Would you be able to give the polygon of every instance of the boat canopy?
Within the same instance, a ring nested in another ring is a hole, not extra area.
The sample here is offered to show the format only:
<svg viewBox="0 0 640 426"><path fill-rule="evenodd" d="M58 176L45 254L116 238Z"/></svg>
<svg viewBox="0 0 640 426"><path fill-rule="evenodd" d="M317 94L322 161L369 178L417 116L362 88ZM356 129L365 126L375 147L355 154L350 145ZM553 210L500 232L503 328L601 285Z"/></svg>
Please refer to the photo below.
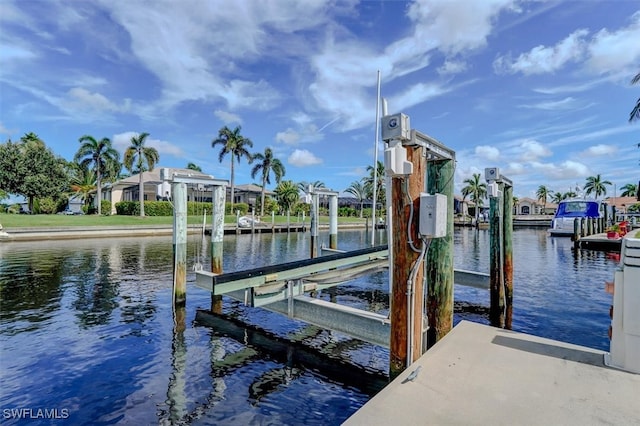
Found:
<svg viewBox="0 0 640 426"><path fill-rule="evenodd" d="M590 217L595 218L600 217L599 208L599 203L595 201L564 201L559 204L556 217Z"/></svg>

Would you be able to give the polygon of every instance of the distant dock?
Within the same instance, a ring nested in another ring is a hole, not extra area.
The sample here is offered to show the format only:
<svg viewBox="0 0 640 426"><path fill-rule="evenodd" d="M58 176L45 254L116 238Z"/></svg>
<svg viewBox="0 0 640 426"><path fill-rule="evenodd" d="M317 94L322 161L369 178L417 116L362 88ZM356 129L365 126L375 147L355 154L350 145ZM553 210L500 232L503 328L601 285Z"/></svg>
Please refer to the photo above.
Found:
<svg viewBox="0 0 640 426"><path fill-rule="evenodd" d="M447 335L346 421L344 425L439 424L482 425L494 424L498 425L515 424L525 425L542 424L582 425L609 424L623 425L640 424L640 406L637 401L640 388L640 376L604 366L604 352L597 350L468 322L463 320Z"/></svg>

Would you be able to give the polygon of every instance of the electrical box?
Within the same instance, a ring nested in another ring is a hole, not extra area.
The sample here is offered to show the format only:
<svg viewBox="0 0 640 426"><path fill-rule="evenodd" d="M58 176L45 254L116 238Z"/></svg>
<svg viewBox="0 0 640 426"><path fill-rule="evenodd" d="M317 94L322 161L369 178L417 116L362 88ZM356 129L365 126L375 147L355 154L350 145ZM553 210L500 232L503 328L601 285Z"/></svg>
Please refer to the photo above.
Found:
<svg viewBox="0 0 640 426"><path fill-rule="evenodd" d="M447 233L447 197L442 194L436 194L420 193L420 200L419 232L423 237L432 238L438 238L445 237Z"/></svg>
<svg viewBox="0 0 640 426"><path fill-rule="evenodd" d="M384 151L385 171L388 176L393 176L410 175L413 171L413 165L411 162L407 161L406 148L399 143L390 146Z"/></svg>
<svg viewBox="0 0 640 426"><path fill-rule="evenodd" d="M390 115L382 117L381 122L382 130L381 128L382 139L385 141L389 141L395 139L406 141L411 139L411 133L409 116L401 113L400 114Z"/></svg>
<svg viewBox="0 0 640 426"><path fill-rule="evenodd" d="M494 198L499 196L499 187L497 183L493 182L487 185L487 195Z"/></svg>
<svg viewBox="0 0 640 426"><path fill-rule="evenodd" d="M487 181L500 180L500 175L499 168L495 167L493 168L485 168L485 178Z"/></svg>

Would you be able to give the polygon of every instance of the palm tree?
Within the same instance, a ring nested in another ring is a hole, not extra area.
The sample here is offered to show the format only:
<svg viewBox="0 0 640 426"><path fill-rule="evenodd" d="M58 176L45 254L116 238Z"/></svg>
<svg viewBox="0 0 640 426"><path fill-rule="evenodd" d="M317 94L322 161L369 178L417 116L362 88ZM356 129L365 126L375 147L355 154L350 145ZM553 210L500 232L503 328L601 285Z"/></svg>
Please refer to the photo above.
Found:
<svg viewBox="0 0 640 426"><path fill-rule="evenodd" d="M324 182L318 180L313 182L302 181L298 182L297 186L298 190L304 194L305 194L305 196L309 194L310 187L313 189L317 189L326 188Z"/></svg>
<svg viewBox="0 0 640 426"><path fill-rule="evenodd" d="M281 161L273 156L273 152L270 148L266 148L263 154L259 153L253 154L252 161L258 160L261 161L253 167L251 171L251 177L254 178L262 170L261 209L260 215L263 217L264 213L265 195L266 185L271 184L270 177L271 172L274 172L276 183L279 184L282 178L286 174L285 168Z"/></svg>
<svg viewBox="0 0 640 426"><path fill-rule="evenodd" d="M624 197L628 197L637 196L638 186L635 184L628 183L621 188L622 191L621 196Z"/></svg>
<svg viewBox="0 0 640 426"><path fill-rule="evenodd" d="M639 97L636 103L636 104L632 110L629 117L629 122L633 122L635 120L640 119L640 99ZM636 84L640 82L640 73L638 73L631 81L632 85ZM639 142L638 147L640 147L640 143Z"/></svg>
<svg viewBox="0 0 640 426"><path fill-rule="evenodd" d="M71 163L71 171L70 192L81 200L82 200L84 205L88 207L91 201L91 195L96 189L96 173L86 165Z"/></svg>
<svg viewBox="0 0 640 426"><path fill-rule="evenodd" d="M141 218L145 216L144 209L144 195L143 172L147 170L151 171L159 161L159 154L155 148L145 146L146 137L150 134L145 132L131 138L131 145L126 150L124 156L124 166L131 171L136 167L139 174L139 192L140 214Z"/></svg>
<svg viewBox="0 0 640 426"><path fill-rule="evenodd" d="M364 217L363 216L363 209L364 201L366 198L366 189L364 183L361 181L354 181L344 192L352 194L360 203L360 218Z"/></svg>
<svg viewBox="0 0 640 426"><path fill-rule="evenodd" d="M486 197L487 193L487 187L486 183L480 181L481 174L475 173L472 178L466 179L463 182L466 186L462 188L462 193L470 196L470 200L475 203L475 213L476 225L478 223L480 208L484 202L482 200Z"/></svg>
<svg viewBox="0 0 640 426"><path fill-rule="evenodd" d="M79 138L80 147L75 155L74 160L83 167L88 168L92 168L96 176L97 196L97 207L98 215L101 215L101 190L103 177L111 174L115 167L115 164L119 164L119 154L117 150L113 148L110 139L105 137L98 141L93 136L85 135Z"/></svg>
<svg viewBox="0 0 640 426"><path fill-rule="evenodd" d="M253 147L253 143L250 139L246 138L240 134L241 126L237 126L233 131L226 126L219 130L218 138L212 141L212 148L214 148L218 145L222 145L219 155L219 162L222 162L227 153L231 155L230 178L230 201L232 206L234 202L234 184L235 164L234 157L239 162L244 156L251 164L252 157L247 148Z"/></svg>
<svg viewBox="0 0 640 426"><path fill-rule="evenodd" d="M543 211L542 209L543 215L546 209L546 203L551 193L549 189L545 186L544 185L540 185L537 190L536 192L537 200L543 202Z"/></svg>
<svg viewBox="0 0 640 426"><path fill-rule="evenodd" d="M586 183L583 189L585 190L585 195L589 195L593 192L595 196L594 198L597 199L602 195L606 195L606 189L605 185L613 185L610 181L606 180L602 180L601 175L599 174L595 176L591 176L586 179Z"/></svg>
<svg viewBox="0 0 640 426"><path fill-rule="evenodd" d="M551 195L551 200L552 202L557 204L561 202L564 198L563 199L563 194L560 192L556 192Z"/></svg>
<svg viewBox="0 0 640 426"><path fill-rule="evenodd" d="M569 190L569 191L561 195L561 200L564 200L574 198L578 196L579 195L575 192L571 190Z"/></svg>
<svg viewBox="0 0 640 426"><path fill-rule="evenodd" d="M196 163L189 162L186 168L190 170L199 171L197 172L202 172L202 171L201 167L195 164Z"/></svg>
<svg viewBox="0 0 640 426"><path fill-rule="evenodd" d="M291 180L286 180L279 183L275 189L276 197L280 206L284 212L290 212L291 209L299 199L299 193L297 185Z"/></svg>
<svg viewBox="0 0 640 426"><path fill-rule="evenodd" d="M517 209L519 205L519 199L517 196L513 196L512 199L513 211L514 209L515 214L517 214Z"/></svg>
<svg viewBox="0 0 640 426"><path fill-rule="evenodd" d="M377 161L377 172L373 166L367 166L367 171L370 175L363 178L363 182L365 186L367 198L373 198L373 194L374 174L376 175L376 194L377 202L381 203L384 205L386 201L385 186L385 169L384 165L381 161Z"/></svg>

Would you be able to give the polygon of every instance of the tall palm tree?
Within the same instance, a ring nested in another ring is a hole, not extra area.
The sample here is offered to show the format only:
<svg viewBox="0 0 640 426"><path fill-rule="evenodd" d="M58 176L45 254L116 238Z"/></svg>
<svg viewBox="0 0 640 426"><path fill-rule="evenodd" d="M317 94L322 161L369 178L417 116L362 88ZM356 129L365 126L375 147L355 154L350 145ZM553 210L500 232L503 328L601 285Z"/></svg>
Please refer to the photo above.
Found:
<svg viewBox="0 0 640 426"><path fill-rule="evenodd" d="M629 120L629 122L640 119L640 99L639 97L634 107L630 113ZM633 85L639 83L640 83L640 73L638 73L631 81L632 86ZM638 147L640 147L640 143L639 142Z"/></svg>
<svg viewBox="0 0 640 426"><path fill-rule="evenodd" d="M487 194L487 187L486 183L480 181L481 176L479 173L475 173L472 178L465 179L463 182L466 186L462 188L462 193L470 196L470 200L475 203L475 213L476 225L478 223L480 208L483 204L483 200Z"/></svg>
<svg viewBox="0 0 640 426"><path fill-rule="evenodd" d="M359 217L362 218L363 214L364 201L366 198L366 189L364 183L361 181L353 181L350 185L344 192L352 194L360 203L360 212Z"/></svg>
<svg viewBox="0 0 640 426"><path fill-rule="evenodd" d="M515 214L517 214L519 203L520 201L518 197L517 196L513 196L512 198L512 202L514 213Z"/></svg>
<svg viewBox="0 0 640 426"><path fill-rule="evenodd" d="M550 190L544 185L540 185L537 190L536 192L537 200L543 202L543 215L546 209L546 203L548 199L551 194Z"/></svg>
<svg viewBox="0 0 640 426"><path fill-rule="evenodd" d="M271 171L275 176L276 183L279 184L286 171L284 166L281 161L273 156L273 152L270 148L266 148L264 154L258 153L254 154L251 161L260 161L251 169L251 177L254 178L261 171L262 182L261 197L261 211L260 215L263 217L264 213L266 184L271 184L270 177Z"/></svg>
<svg viewBox="0 0 640 426"><path fill-rule="evenodd" d="M144 209L144 195L143 172L147 170L151 171L159 161L159 154L155 148L145 146L146 139L150 134L145 132L131 138L131 145L126 149L123 162L126 168L133 172L134 167L137 168L139 175L139 192L140 214L141 218L145 216Z"/></svg>
<svg viewBox="0 0 640 426"><path fill-rule="evenodd" d="M372 165L367 166L367 172L370 174L362 179L365 186L366 190L367 197L373 199L373 194L374 176L375 174L376 186L376 194L377 202L381 203L384 205L386 201L385 186L385 170L384 163L378 160L377 165L377 172Z"/></svg>
<svg viewBox="0 0 640 426"><path fill-rule="evenodd" d="M241 135L241 125L232 130L225 126L219 130L218 138L212 141L212 149L219 145L223 146L222 147L219 153L219 162L221 163L227 154L231 154L230 179L230 202L232 206L234 202L234 185L235 163L235 158L239 162L244 156L250 164L252 157L247 148L253 148L253 142L249 139Z"/></svg>
<svg viewBox="0 0 640 426"><path fill-rule="evenodd" d="M101 194L102 180L105 175L109 175L115 167L115 164L119 163L119 154L117 150L112 147L111 140L105 137L98 141L93 136L85 135L79 138L80 147L75 155L74 160L83 167L90 168L94 171L96 177L97 195L97 207L98 215L101 215Z"/></svg>
<svg viewBox="0 0 640 426"><path fill-rule="evenodd" d="M279 183L275 189L276 198L280 207L281 207L284 212L290 212L292 207L298 202L299 198L299 193L297 185L291 180L286 180Z"/></svg>
<svg viewBox="0 0 640 426"><path fill-rule="evenodd" d="M601 175L597 174L596 176L591 176L586 178L586 183L584 187L585 193L587 196L593 192L595 200L602 195L606 195L606 185L613 185L610 181L606 180L602 180Z"/></svg>
<svg viewBox="0 0 640 426"><path fill-rule="evenodd" d="M186 167L187 169L197 171L202 172L202 171L201 167L192 162L189 162Z"/></svg>
<svg viewBox="0 0 640 426"><path fill-rule="evenodd" d="M637 194L638 189L638 185L629 183L624 185L621 189L622 191L621 196L623 197L627 197L636 196Z"/></svg>

